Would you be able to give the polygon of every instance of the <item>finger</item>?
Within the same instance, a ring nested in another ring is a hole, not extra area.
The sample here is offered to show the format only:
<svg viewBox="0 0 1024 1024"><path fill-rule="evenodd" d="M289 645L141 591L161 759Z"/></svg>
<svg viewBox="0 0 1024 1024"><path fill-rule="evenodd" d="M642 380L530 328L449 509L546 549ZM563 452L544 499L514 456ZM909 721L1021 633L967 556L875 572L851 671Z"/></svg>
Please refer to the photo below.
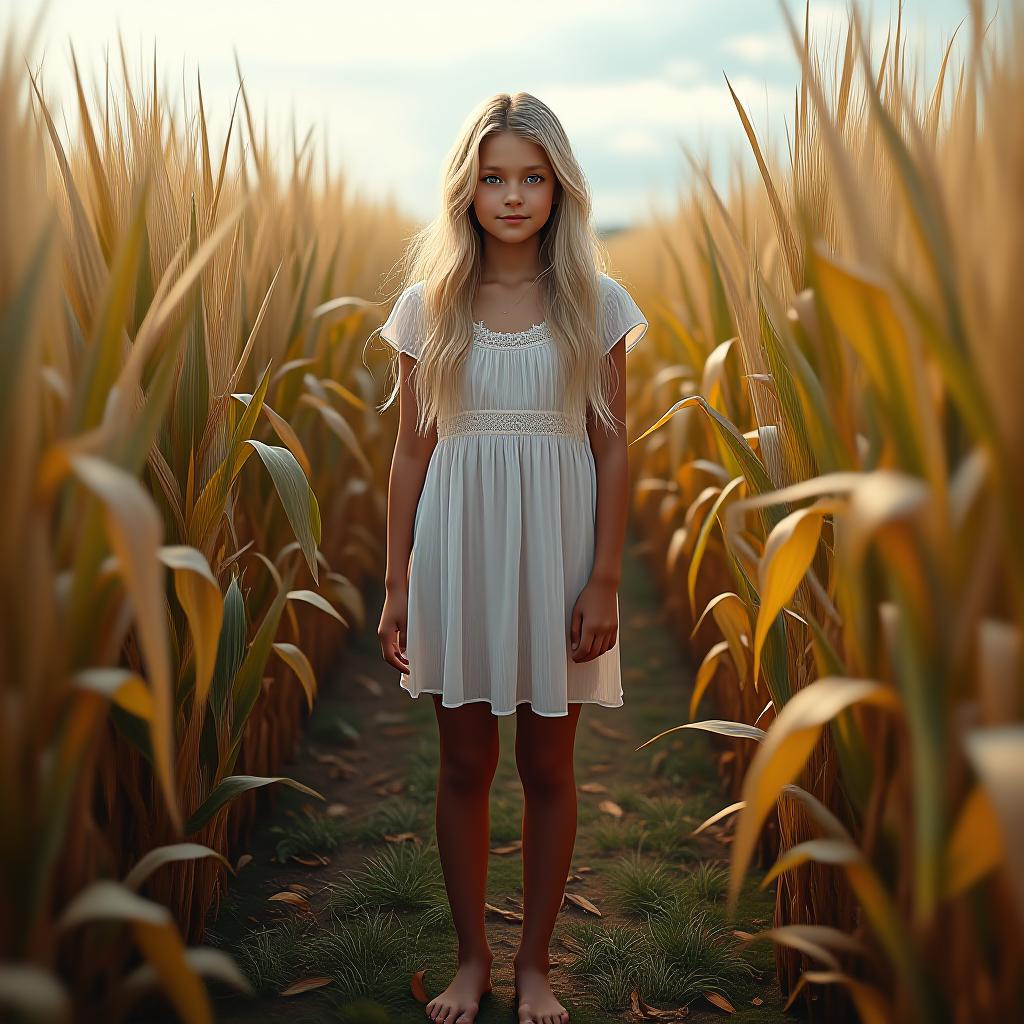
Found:
<svg viewBox="0 0 1024 1024"><path fill-rule="evenodd" d="M574 610L571 621L570 640L574 650L578 645L582 629L582 615L579 611Z"/></svg>
<svg viewBox="0 0 1024 1024"><path fill-rule="evenodd" d="M595 636L590 630L584 630L580 643L576 651L575 658L577 662L583 662L591 659L595 640Z"/></svg>

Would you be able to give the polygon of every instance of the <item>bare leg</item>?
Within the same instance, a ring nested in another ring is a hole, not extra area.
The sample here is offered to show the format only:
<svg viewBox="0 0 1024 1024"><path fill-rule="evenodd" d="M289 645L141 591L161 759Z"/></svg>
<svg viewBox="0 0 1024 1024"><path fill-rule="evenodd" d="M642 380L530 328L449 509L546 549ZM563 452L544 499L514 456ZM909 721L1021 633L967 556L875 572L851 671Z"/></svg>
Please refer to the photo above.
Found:
<svg viewBox="0 0 1024 1024"><path fill-rule="evenodd" d="M516 760L525 795L523 839L524 919L520 946L514 958L520 1024L567 1024L570 1015L552 994L548 981L550 937L563 899L575 841L577 821L577 801L573 762L575 734L582 705L570 703L566 717L546 717L535 714L527 703L517 708Z"/></svg>
<svg viewBox="0 0 1024 1024"><path fill-rule="evenodd" d="M472 702L453 708L443 708L439 694L432 694L438 721L441 752L436 803L436 834L446 889L459 942L458 969L449 987L426 1004L426 1016L439 1024L468 1024L476 1020L480 998L491 989L490 972L493 955L488 945L484 923L484 905L489 851L489 793L499 754L498 722L487 702Z"/></svg>

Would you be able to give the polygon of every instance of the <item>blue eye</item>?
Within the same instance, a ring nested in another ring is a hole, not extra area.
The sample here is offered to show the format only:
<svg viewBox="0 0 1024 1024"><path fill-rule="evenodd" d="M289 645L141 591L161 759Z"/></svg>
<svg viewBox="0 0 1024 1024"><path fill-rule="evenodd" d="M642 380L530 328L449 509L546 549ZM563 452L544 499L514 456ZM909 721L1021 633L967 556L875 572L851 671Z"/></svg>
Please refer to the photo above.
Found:
<svg viewBox="0 0 1024 1024"><path fill-rule="evenodd" d="M493 174L487 174L482 179L485 183L491 178L497 178L500 176ZM542 175L538 173L534 172L527 176L528 178L532 177L536 177L543 181L544 179Z"/></svg>

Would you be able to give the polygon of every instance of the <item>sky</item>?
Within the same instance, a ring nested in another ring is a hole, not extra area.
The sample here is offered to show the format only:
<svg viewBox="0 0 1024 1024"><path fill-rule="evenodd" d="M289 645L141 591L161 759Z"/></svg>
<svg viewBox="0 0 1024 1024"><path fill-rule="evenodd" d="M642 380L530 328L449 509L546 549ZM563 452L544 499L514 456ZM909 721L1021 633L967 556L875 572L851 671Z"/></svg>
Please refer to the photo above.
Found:
<svg viewBox="0 0 1024 1024"><path fill-rule="evenodd" d="M151 74L155 44L160 89L169 102L194 113L198 73L212 138L222 141L238 85L236 55L256 118L266 117L280 159L290 158L293 114L300 142L312 127L318 154L326 150L330 166L343 169L354 192L372 199L390 198L409 216L426 221L438 211L442 162L470 110L494 92L526 90L544 100L560 118L592 189L595 225L603 231L632 226L669 212L692 174L683 149L709 154L716 182L725 183L734 154L755 168L725 80L727 75L764 142L784 154L787 122L790 126L799 68L780 8L783 3L802 25L804 0L526 0L494 6L467 0L136 0L48 0L38 41L27 61L34 70L41 68L44 93L66 135L75 134L76 118L70 55L72 46L86 81L101 93L106 60L116 84L120 79L118 33L123 37L134 81ZM904 30L909 32L908 54L917 54L925 84L933 80L945 45L962 19L954 53L965 53L969 33L968 0L903 0ZM846 3L811 0L812 36L826 46L843 38ZM890 21L894 29L897 0L858 4L870 27L876 66ZM0 31L28 24L40 10L40 0L0 0Z"/></svg>

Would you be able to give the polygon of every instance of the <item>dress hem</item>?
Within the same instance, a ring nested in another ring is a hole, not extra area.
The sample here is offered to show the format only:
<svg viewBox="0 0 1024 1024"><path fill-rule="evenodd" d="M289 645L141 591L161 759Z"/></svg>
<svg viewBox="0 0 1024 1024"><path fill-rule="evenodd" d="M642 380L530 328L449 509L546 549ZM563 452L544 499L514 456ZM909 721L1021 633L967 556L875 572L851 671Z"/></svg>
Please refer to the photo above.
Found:
<svg viewBox="0 0 1024 1024"><path fill-rule="evenodd" d="M515 708L509 711L495 711L491 698L469 698L458 704L446 704L442 699L442 706L449 708L459 707L469 703L485 702L491 704L493 714L497 716L507 716L515 713ZM596 704L600 706L612 708L622 707L624 702L621 700L615 704L595 699L568 700L567 704ZM533 708L533 702L527 698L516 703L516 707L522 704L529 704L534 713L544 717L567 717L569 712L544 712ZM443 695L442 691L426 689L420 689L415 693L403 686L401 688L413 699L417 699L421 693L427 693Z"/></svg>

